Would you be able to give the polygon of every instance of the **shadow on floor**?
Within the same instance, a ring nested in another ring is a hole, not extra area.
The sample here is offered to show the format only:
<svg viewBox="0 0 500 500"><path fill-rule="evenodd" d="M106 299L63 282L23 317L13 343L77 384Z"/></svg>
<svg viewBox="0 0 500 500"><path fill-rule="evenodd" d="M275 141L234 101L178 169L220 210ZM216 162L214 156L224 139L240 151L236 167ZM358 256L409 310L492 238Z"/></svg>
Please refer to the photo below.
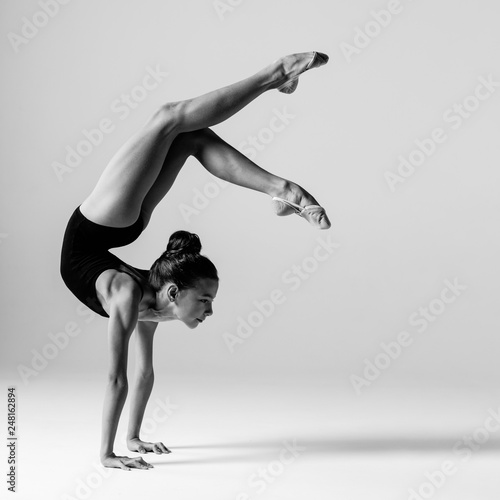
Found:
<svg viewBox="0 0 500 500"><path fill-rule="evenodd" d="M421 454L437 453L453 455L463 458L467 446L462 442L458 448L461 452L453 451L459 441L456 437L431 437L427 436L417 437L399 436L383 437L362 437L355 439L315 438L294 436L281 439L265 439L261 440L206 443L176 446L168 446L173 453L153 463L158 464L215 464L275 460L279 459L280 451L285 448L287 442L291 449L296 449L298 454L309 457L328 456L351 454L382 454L401 453ZM498 453L500 449L500 440L491 439L484 444L475 446L481 453L490 452ZM176 451L182 452L183 458L176 458ZM192 454L191 458L185 456Z"/></svg>

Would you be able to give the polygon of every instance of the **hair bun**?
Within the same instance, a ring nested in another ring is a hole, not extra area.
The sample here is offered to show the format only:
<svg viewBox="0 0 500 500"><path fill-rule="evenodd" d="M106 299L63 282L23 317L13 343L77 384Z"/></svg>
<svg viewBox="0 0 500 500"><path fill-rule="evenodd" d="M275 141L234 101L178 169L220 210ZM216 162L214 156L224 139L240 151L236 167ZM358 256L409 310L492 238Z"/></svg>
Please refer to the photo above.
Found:
<svg viewBox="0 0 500 500"><path fill-rule="evenodd" d="M199 254L202 247L200 239L197 234L191 233L187 231L180 230L173 233L170 237L167 247L166 254L170 256L172 255L189 254Z"/></svg>

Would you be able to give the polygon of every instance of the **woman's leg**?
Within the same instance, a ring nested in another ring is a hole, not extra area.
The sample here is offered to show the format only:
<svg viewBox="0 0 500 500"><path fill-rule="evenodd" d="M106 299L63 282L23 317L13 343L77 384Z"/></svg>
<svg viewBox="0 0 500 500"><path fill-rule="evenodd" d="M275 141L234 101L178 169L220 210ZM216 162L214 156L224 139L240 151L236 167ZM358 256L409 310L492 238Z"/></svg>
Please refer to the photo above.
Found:
<svg viewBox="0 0 500 500"><path fill-rule="evenodd" d="M291 181L275 175L263 169L219 137L211 130L207 128L196 131L179 134L174 140L168 153L161 171L152 187L145 198L142 209L144 219L147 225L154 209L169 190L181 168L189 156L193 156L213 175L230 183L261 192L271 196L276 196L303 206L307 205L318 204L314 197L299 185ZM319 228L326 228L330 225L326 215L324 221L314 221ZM293 213L282 206L277 211L277 215L286 215Z"/></svg>
<svg viewBox="0 0 500 500"><path fill-rule="evenodd" d="M325 59L317 57L319 62L311 64L312 53L304 53L284 57L250 77L228 86L189 100L164 105L148 122L139 133L134 136L115 154L101 176L95 188L87 199L82 203L81 210L90 220L100 224L116 227L123 227L133 224L139 217L144 200L162 170L169 149L178 133L193 131L217 124L233 115L265 91L280 87L292 74L324 64Z"/></svg>

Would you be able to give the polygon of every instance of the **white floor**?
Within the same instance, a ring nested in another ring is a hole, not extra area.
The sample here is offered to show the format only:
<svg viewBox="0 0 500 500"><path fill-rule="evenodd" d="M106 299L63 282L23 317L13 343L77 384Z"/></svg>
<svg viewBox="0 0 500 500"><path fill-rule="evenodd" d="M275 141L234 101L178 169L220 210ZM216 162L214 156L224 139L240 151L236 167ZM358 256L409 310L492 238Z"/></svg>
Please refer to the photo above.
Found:
<svg viewBox="0 0 500 500"><path fill-rule="evenodd" d="M481 431L490 411L499 409L500 404L491 392L463 391L379 390L360 396L321 380L302 382L288 379L270 383L266 378L247 380L224 380L215 377L171 375L157 379L147 412L144 438L163 441L172 451L171 455L146 456L155 469L127 471L103 469L98 462L101 410L104 391L103 381L74 373L61 381L43 379L24 387L18 386L19 400L18 499L125 499L148 498L240 500L259 499L353 499L384 500L430 498L452 500L497 500L500 496L499 454L500 430L488 436ZM459 446L461 453L452 448L468 434L485 443L472 442L475 451L466 455L464 443ZM123 442L126 418L118 432L116 453L128 454Z"/></svg>

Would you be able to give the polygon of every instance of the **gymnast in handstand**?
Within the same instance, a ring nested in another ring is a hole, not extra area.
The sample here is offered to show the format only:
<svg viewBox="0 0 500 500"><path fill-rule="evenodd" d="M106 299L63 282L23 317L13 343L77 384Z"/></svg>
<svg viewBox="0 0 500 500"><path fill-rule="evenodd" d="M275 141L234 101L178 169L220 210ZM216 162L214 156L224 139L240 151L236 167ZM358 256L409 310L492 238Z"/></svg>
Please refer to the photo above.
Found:
<svg viewBox="0 0 500 500"><path fill-rule="evenodd" d="M141 457L116 456L113 449L118 423L128 391L127 366L129 339L135 329L137 338L137 373L131 396L130 415L126 444L131 452L171 453L162 442L152 443L140 440L140 428L147 402L152 391L154 376L152 361L153 336L159 322L179 320L194 329L213 313L212 303L217 293L219 281L216 268L208 258L200 254L201 243L197 235L186 231L177 231L171 235L166 250L147 271L128 265L108 250L127 245L136 240L148 224L154 209L171 188L177 175L189 156L193 156L212 174L228 182L270 195L277 215L298 214L320 230L331 227L325 211L307 191L294 182L274 175L263 169L225 142L208 128L229 118L267 90L275 89L290 94L297 88L299 74L327 63L329 57L317 51L284 56L252 76L236 83L192 99L163 104L142 128L121 147L105 168L94 189L71 216L64 237L61 259L61 274L65 283L77 298L98 314L108 318L108 338L110 357L108 381L103 410L100 458L103 466L125 469L147 469L153 467Z"/></svg>

